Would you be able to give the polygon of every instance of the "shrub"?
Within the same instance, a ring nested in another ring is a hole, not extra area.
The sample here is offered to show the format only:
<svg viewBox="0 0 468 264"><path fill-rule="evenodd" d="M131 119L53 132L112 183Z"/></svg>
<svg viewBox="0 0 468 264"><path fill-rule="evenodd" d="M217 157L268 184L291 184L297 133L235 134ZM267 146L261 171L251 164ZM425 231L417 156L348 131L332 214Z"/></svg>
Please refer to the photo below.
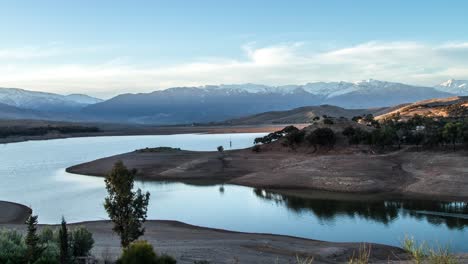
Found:
<svg viewBox="0 0 468 264"><path fill-rule="evenodd" d="M157 263L160 264L176 264L177 262L174 258L168 255L164 254L159 257L157 257Z"/></svg>
<svg viewBox="0 0 468 264"><path fill-rule="evenodd" d="M71 238L71 243L72 253L74 257L78 257L89 256L90 252L93 247L95 241L94 240L91 232L90 232L84 227L79 227L77 228L72 230L70 240Z"/></svg>
<svg viewBox="0 0 468 264"><path fill-rule="evenodd" d="M258 145L256 145L252 147L252 151L258 153L261 151L261 147Z"/></svg>
<svg viewBox="0 0 468 264"><path fill-rule="evenodd" d="M21 234L14 230L0 230L0 263L17 263L26 262L25 257L27 253L27 248L25 243Z"/></svg>
<svg viewBox="0 0 468 264"><path fill-rule="evenodd" d="M141 263L150 264L176 264L176 260L170 256L166 255L161 255L163 256L158 257L153 248L151 244L146 241L135 241L128 246L123 252L121 258L116 262L119 264L143 264Z"/></svg>
<svg viewBox="0 0 468 264"><path fill-rule="evenodd" d="M138 263L157 264L157 256L153 249L152 245L145 241L135 241L128 246L123 252L121 257L118 262L120 264L140 264Z"/></svg>
<svg viewBox="0 0 468 264"><path fill-rule="evenodd" d="M286 135L286 142L288 146L293 147L296 145L300 144L304 139L305 137L305 132L300 130L297 130Z"/></svg>
<svg viewBox="0 0 468 264"><path fill-rule="evenodd" d="M334 124L334 121L333 120L329 118L326 118L323 120L324 124L330 125Z"/></svg>
<svg viewBox="0 0 468 264"><path fill-rule="evenodd" d="M59 264L60 250L58 246L55 242L51 241L50 241L45 244L45 250L44 250L39 258L34 264Z"/></svg>
<svg viewBox="0 0 468 264"><path fill-rule="evenodd" d="M312 145L317 146L315 145L326 146L333 146L336 142L336 136L334 132L329 128L318 128L311 133L306 137L307 141Z"/></svg>
<svg viewBox="0 0 468 264"><path fill-rule="evenodd" d="M54 234L53 230L49 227L44 227L41 231L39 238L41 243L47 243L53 241L54 241Z"/></svg>

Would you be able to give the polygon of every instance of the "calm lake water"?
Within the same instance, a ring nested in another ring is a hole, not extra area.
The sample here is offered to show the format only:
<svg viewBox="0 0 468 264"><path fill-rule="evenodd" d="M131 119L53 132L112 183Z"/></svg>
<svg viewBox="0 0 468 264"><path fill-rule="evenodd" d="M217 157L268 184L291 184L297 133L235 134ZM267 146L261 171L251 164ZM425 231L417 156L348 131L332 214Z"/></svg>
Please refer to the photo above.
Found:
<svg viewBox="0 0 468 264"><path fill-rule="evenodd" d="M177 220L196 225L240 231L281 234L330 241L374 242L399 246L406 235L437 245L449 244L454 251L468 252L468 205L464 203L447 203L416 201L335 201L324 198L318 199L306 199L278 194L264 190L231 185L219 185L199 186L181 183L138 182L137 186L151 193L150 205L148 215L149 219L166 219ZM65 173L65 167L111 155L127 152L146 147L169 146L191 150L214 151L218 145L224 145L225 149L229 149L229 139L233 141L233 148L242 148L250 146L255 138L262 134L243 134L193 135L99 137L62 139L45 141L35 141L0 145L0 200L12 201L31 206L39 217L40 223L58 223L63 214L69 222L107 219L102 204L106 194L103 179Z"/></svg>

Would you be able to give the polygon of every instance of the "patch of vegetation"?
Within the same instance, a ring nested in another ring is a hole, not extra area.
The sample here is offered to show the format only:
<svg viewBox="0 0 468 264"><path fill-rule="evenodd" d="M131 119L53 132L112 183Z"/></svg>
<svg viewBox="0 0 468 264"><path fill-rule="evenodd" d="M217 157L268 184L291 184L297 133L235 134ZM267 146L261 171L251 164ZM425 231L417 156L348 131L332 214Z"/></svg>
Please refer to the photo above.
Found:
<svg viewBox="0 0 468 264"><path fill-rule="evenodd" d="M149 153L168 152L172 152L181 151L181 149L180 148L164 147L148 148L149 147L142 149L135 150L138 152L143 153Z"/></svg>
<svg viewBox="0 0 468 264"><path fill-rule="evenodd" d="M323 146L332 147L335 145L336 141L336 136L332 129L328 128L318 128L316 129L306 136L306 140L308 141L310 145L314 146L315 149L317 149L317 146Z"/></svg>
<svg viewBox="0 0 468 264"><path fill-rule="evenodd" d="M254 144L267 144L276 141L281 138L282 138L287 135L298 131L300 130L294 126L288 126L283 129L269 134L263 137L256 138L254 141Z"/></svg>
<svg viewBox="0 0 468 264"><path fill-rule="evenodd" d="M371 251L371 247L370 245L362 244L359 249L358 253L356 255L356 252L353 252L353 256L349 259L348 263L351 264L365 264L369 263Z"/></svg>
<svg viewBox="0 0 468 264"><path fill-rule="evenodd" d="M436 249L428 247L424 242L419 243L412 237L406 237L403 243L403 249L408 252L411 256L413 262L417 264L423 263L446 264L454 264L459 263L457 259L451 252L448 246L443 247L439 247Z"/></svg>
<svg viewBox="0 0 468 264"><path fill-rule="evenodd" d="M163 255L159 256L155 253L153 248L151 244L146 241L135 241L128 246L128 248L125 248L120 259L116 262L119 264L139 264L143 263L148 264L176 264L176 260L168 255Z"/></svg>
<svg viewBox="0 0 468 264"><path fill-rule="evenodd" d="M14 230L0 230L0 263L31 264L44 264L67 263L72 264L77 263L78 258L89 256L92 248L94 244L94 240L91 233L83 227L79 227L68 231L65 220L63 220L60 230L55 231L50 228L46 227L42 230L40 234L37 234L37 216L31 215L27 222L27 232L25 236Z"/></svg>
<svg viewBox="0 0 468 264"><path fill-rule="evenodd" d="M134 170L128 170L122 162L119 161L114 164L113 170L105 177L105 183L108 194L104 202L104 207L108 214L111 220L114 224L113 231L117 233L120 237L122 247L126 248L134 241L144 234L144 229L143 224L146 220L150 194L150 192L142 193L141 189L133 190L136 171Z"/></svg>
<svg viewBox="0 0 468 264"><path fill-rule="evenodd" d="M427 117L416 115L406 121L402 120L398 113L383 120L377 125L370 118L370 116L365 118L366 122L373 124L373 129L370 133L359 128L349 127L343 131L343 135L347 137L349 144L367 144L379 147L383 149L390 146L413 145L418 146L422 145L426 147L431 147L451 145L455 151L457 145L464 144L468 146L468 119L439 118Z"/></svg>
<svg viewBox="0 0 468 264"><path fill-rule="evenodd" d="M96 133L101 131L98 127L78 126L53 126L33 127L29 128L25 127L14 126L12 127L0 127L0 138L12 137L17 136L42 136L51 133L69 134L78 133Z"/></svg>

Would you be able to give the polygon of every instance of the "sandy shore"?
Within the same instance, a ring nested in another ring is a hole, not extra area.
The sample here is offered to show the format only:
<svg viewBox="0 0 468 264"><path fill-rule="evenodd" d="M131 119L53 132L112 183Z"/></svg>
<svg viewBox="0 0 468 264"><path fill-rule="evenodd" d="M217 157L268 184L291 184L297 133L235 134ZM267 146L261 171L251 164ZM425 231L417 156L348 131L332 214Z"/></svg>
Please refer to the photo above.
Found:
<svg viewBox="0 0 468 264"><path fill-rule="evenodd" d="M286 236L264 234L244 233L194 226L174 221L149 221L145 224L146 234L142 239L149 241L158 253L166 253L177 258L178 263L191 264L197 260L207 260L213 263L294 263L296 256L314 258L314 263L328 263L347 262L353 255L358 253L362 243L336 243L304 239ZM87 227L93 234L95 241L95 246L93 250L93 255L100 259L116 259L121 253L118 237L112 231L112 224L107 221L98 221L73 224ZM403 261L408 257L403 250L389 246L374 244L369 244L371 248L371 258L373 263L388 263L388 260ZM2 225L7 228L14 228L24 232L25 225Z"/></svg>
<svg viewBox="0 0 468 264"><path fill-rule="evenodd" d="M468 201L468 169L465 164L468 159L468 153L463 151L454 152L450 151L403 151L379 155L353 152L352 154L330 152L325 154L313 154L290 151L278 151L272 150L256 153L248 149L225 152L224 165L220 158L220 154L215 152L170 151L166 152L132 152L96 160L70 167L67 171L73 173L96 176L105 176L116 161L122 160L127 167L137 169L140 179L181 181L194 180L213 180L259 188L295 190L316 190L343 193L365 194L366 196L427 199L445 201Z"/></svg>

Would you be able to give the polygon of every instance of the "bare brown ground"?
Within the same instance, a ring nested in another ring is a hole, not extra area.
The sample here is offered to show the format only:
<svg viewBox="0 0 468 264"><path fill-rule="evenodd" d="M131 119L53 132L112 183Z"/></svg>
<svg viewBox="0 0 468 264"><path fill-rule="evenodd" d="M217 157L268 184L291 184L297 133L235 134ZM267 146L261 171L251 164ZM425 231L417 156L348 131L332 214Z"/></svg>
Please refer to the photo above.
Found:
<svg viewBox="0 0 468 264"><path fill-rule="evenodd" d="M259 153L254 153L249 149L225 152L224 165L218 152L200 152L178 151L147 153L133 152L101 159L68 168L67 172L104 177L116 161L122 160L127 167L138 169L138 177L153 180L219 180L235 184L256 187L276 189L305 190L315 190L383 196L381 195L409 198L468 201L468 169L466 165L468 155L466 151L451 152L447 151L426 151L422 152L404 151L378 155L355 151L351 153L344 151L332 151L324 153L309 153L289 151L279 151L272 149Z"/></svg>
<svg viewBox="0 0 468 264"><path fill-rule="evenodd" d="M224 230L205 228L174 221L149 221L145 224L146 232L143 238L152 244L158 253L166 253L177 258L177 263L191 264L198 260L207 260L213 263L295 263L296 257L307 258L314 258L314 263L346 263L353 255L357 255L363 243L336 243L304 239L286 236L263 234L233 232ZM112 225L108 220L75 224L87 227L92 232L96 242L93 251L93 255L100 259L106 258L115 260L121 253L119 239L112 231ZM373 263L386 263L390 260L400 263L409 257L400 248L376 244L368 244L371 248L371 259ZM10 225L2 227L13 228L25 232L25 225Z"/></svg>
<svg viewBox="0 0 468 264"><path fill-rule="evenodd" d="M23 205L15 203L3 201L0 201L0 224L10 223L11 224L20 224L24 223L31 213L31 209Z"/></svg>

